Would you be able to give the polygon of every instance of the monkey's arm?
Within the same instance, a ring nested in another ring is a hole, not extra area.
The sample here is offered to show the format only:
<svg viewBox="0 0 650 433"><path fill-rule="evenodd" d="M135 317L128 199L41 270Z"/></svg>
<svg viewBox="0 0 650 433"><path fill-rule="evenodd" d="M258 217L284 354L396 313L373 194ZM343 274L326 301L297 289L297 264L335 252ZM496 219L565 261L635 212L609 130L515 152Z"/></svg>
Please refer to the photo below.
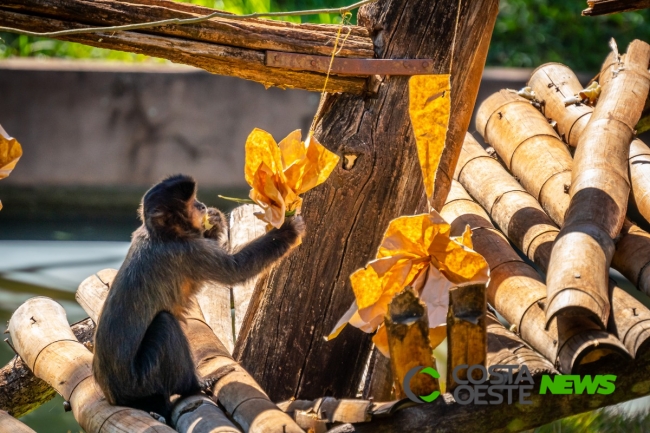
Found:
<svg viewBox="0 0 650 433"><path fill-rule="evenodd" d="M229 254L208 240L203 244L209 246L196 263L198 267L197 271L206 278L226 284L236 284L241 283L262 273L285 255L292 247L296 246L304 231L304 223L301 217L297 217L287 222L279 229L274 229L249 243L234 254Z"/></svg>

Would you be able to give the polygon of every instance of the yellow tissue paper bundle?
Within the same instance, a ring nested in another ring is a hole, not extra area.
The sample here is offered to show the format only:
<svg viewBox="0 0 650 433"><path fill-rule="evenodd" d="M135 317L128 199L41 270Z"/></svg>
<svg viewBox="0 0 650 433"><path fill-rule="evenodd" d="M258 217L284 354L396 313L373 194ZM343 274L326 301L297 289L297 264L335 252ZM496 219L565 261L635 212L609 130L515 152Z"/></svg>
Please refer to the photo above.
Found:
<svg viewBox="0 0 650 433"><path fill-rule="evenodd" d="M272 227L280 228L286 216L293 215L301 209L302 199L299 195L324 182L338 163L339 157L325 148L311 135L302 143L300 130L293 131L278 144L268 132L256 128L251 133L246 142L245 179L251 187L250 198L262 208L264 212L255 215Z"/></svg>

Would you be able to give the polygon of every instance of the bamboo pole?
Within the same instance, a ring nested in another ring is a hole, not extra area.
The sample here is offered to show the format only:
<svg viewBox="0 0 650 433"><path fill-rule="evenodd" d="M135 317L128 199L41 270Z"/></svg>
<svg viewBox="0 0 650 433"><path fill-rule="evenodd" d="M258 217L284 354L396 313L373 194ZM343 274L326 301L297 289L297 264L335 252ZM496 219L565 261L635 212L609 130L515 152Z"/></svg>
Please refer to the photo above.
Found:
<svg viewBox="0 0 650 433"><path fill-rule="evenodd" d="M14 346L19 354L36 376L48 382L65 400L69 401L75 418L83 429L88 433L133 432L173 432L171 428L154 420L151 416L141 411L128 408L108 405L92 376L92 354L78 341L68 325L65 312L59 304L48 298L38 297L30 299L15 311L9 322L9 330Z"/></svg>
<svg viewBox="0 0 650 433"><path fill-rule="evenodd" d="M177 431L185 433L242 433L227 417L222 410L218 408L217 404L204 395L195 395L186 397L177 402L174 407L171 416L171 421Z"/></svg>
<svg viewBox="0 0 650 433"><path fill-rule="evenodd" d="M36 433L36 432L4 411L0 410L0 433Z"/></svg>
<svg viewBox="0 0 650 433"><path fill-rule="evenodd" d="M234 333L231 309L231 288L217 283L205 283L199 292L196 296L197 301L204 313L206 322L218 337L231 354L234 347Z"/></svg>
<svg viewBox="0 0 650 433"><path fill-rule="evenodd" d="M629 358L629 354L618 340L606 332L602 331L588 319L579 318L554 321L546 331L543 308L546 301L546 288L537 272L529 265L522 260L509 244L506 238L492 225L488 216L479 204L475 203L459 182L454 181L447 203L440 213L452 226L452 235L461 235L465 226L469 225L473 232L472 238L474 249L484 256L490 267L490 281L488 287L488 300L497 310L529 344L565 373L576 372L584 364L608 355L615 355L624 359ZM458 164L465 162L462 154ZM499 179L492 174L493 179Z"/></svg>
<svg viewBox="0 0 650 433"><path fill-rule="evenodd" d="M488 353L487 363L488 367L496 365L511 365L526 366L533 377L539 377L544 374L551 375L559 374L551 362L532 349L516 334L506 329L497 319L492 313L487 313ZM517 369L512 374L517 374L519 370Z"/></svg>
<svg viewBox="0 0 650 433"><path fill-rule="evenodd" d="M204 379L211 378L216 379L211 389L213 396L246 432L255 433L299 433L304 432L288 416L277 408L250 375L233 359L229 352L207 323L198 303L192 303L186 315L185 330L197 368L198 375ZM93 320L97 320L97 314L104 302L114 275L110 270L105 270L84 280L78 288L80 303L84 309L90 306L87 311ZM215 407L201 407L201 409L215 411ZM199 420L201 412L195 412L193 416ZM107 290L98 290L98 286L105 286ZM208 307L214 304L210 303L200 307ZM101 281L96 275L102 275ZM215 420L220 417L215 413Z"/></svg>
<svg viewBox="0 0 650 433"><path fill-rule="evenodd" d="M429 326L425 304L420 300L412 287L408 287L395 296L389 305L384 324L385 324L390 354L390 363L394 382L395 394L398 399L406 398L407 394L403 386L407 373L416 366L436 368L435 360L429 341ZM416 396L427 396L436 391L440 391L438 380L427 374L414 374L410 382L410 391Z"/></svg>
<svg viewBox="0 0 650 433"><path fill-rule="evenodd" d="M633 11L650 8L650 0L587 0L588 8L582 11L582 15L587 16L595 16L607 14L619 13L629 11Z"/></svg>
<svg viewBox="0 0 650 433"><path fill-rule="evenodd" d="M20 417L30 412L51 399L56 395L56 391L46 382L34 376L20 356L16 356L0 369L0 410L4 410L14 417ZM88 318L72 325L72 330L78 340L88 347L90 346L94 332L94 323Z"/></svg>
<svg viewBox="0 0 650 433"><path fill-rule="evenodd" d="M549 303L547 307L547 322L557 314L588 314L605 326L609 312L609 303L607 297L607 271L614 252L613 238L617 236L623 223L629 189L627 178L627 157L634 126L638 120L650 83L646 69L650 54L650 46L638 40L631 44L624 63L626 67L617 77L605 85L598 105L586 128L580 136L579 143L586 143L584 148L579 145L576 154L576 168L573 172L571 191L572 200L569 209L575 210L567 213L567 220L554 249L548 274ZM616 140L615 157L611 153L611 143L607 148L602 140ZM642 97L642 101L633 93L624 90L637 87ZM600 135L597 131L603 127L610 127L607 133ZM635 66L641 73L635 72Z"/></svg>
<svg viewBox="0 0 650 433"><path fill-rule="evenodd" d="M492 218L512 242L545 272L548 267L552 245L559 231L534 198L520 191L521 187L501 165L487 154L471 135L467 134L456 171L455 176L474 198L490 213ZM650 310L626 291L618 287L610 280L608 289L612 304L612 313L608 329L618 337L632 355L637 358L642 355L643 344L650 336L644 331L650 318ZM588 333L581 332L576 335L585 334L581 344L600 344ZM567 355L580 348L572 345ZM491 187L489 191L484 186L489 182Z"/></svg>
<svg viewBox="0 0 650 433"><path fill-rule="evenodd" d="M592 108L581 104L583 115L577 116L572 104L565 108L562 102L563 97L578 92L581 88L576 76L571 70L561 64L549 64L537 69L529 83L541 97L546 98L543 105L546 109L546 115L554 114L559 129L564 132L565 137L570 136L573 141L577 141L582 135L584 127L591 117ZM647 291L650 286L650 273L645 271L650 263L650 235L627 219L617 241L611 265L643 291ZM547 204L554 209L556 215L569 207L570 200L569 196L556 191L556 199ZM637 139L631 143L630 158L631 162L636 151L640 156L647 151L647 146ZM569 152L556 152L555 157L560 159L561 166L572 168L572 160ZM636 168L644 165L638 161L630 164L630 174L644 172L646 168ZM522 180L535 175L535 169L525 172L521 172ZM632 184L641 185L645 183L640 176L636 176L637 181L632 180ZM641 196L645 194L641 188L637 188L636 192ZM555 222L561 226L564 222L564 218L560 218ZM610 56L604 65L613 64ZM498 146L496 151L503 152L502 146ZM540 155L545 149L539 148ZM647 190L650 194L650 183ZM604 70L609 70L605 65Z"/></svg>
<svg viewBox="0 0 650 433"><path fill-rule="evenodd" d="M583 104L564 106L563 99L576 94L583 88L575 74L566 66L556 63L550 63L541 66L535 70L528 83L534 90L540 99L544 101L544 112L545 116L557 122L557 126L566 143L575 148L583 131L593 112L593 108ZM631 143L628 161L629 165L629 177L631 182L632 196L639 211L646 220L650 221L650 150L644 142L636 138ZM602 66L599 79L601 86L610 81L614 71L620 69L621 65L614 59L615 55L611 52Z"/></svg>
<svg viewBox="0 0 650 433"><path fill-rule="evenodd" d="M516 92L509 90L502 90L488 97L478 109L476 117L476 127L487 143L493 147L501 157L509 170L520 182L525 189L538 201L549 216L560 226L569 202L558 199L566 194L566 190L571 184L572 159L564 144L543 115L527 100L518 96Z"/></svg>

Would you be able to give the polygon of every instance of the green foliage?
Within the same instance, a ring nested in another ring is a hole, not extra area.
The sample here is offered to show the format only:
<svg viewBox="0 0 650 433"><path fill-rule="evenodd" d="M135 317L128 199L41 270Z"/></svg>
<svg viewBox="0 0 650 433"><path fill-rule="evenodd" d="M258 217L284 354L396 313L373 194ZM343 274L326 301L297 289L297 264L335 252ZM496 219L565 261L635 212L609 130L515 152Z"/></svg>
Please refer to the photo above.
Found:
<svg viewBox="0 0 650 433"><path fill-rule="evenodd" d="M609 409L602 409L585 413L565 418L546 425L529 432L530 433L596 433L600 432L615 433L650 433L650 420L647 413L642 412L634 415L629 415L623 412L619 412Z"/></svg>
<svg viewBox="0 0 650 433"><path fill-rule="evenodd" d="M500 11L494 31L488 56L488 65L497 66L536 67L547 62L562 62L576 71L593 73L599 70L602 63L609 50L608 42L611 37L615 38L621 52L625 52L626 46L635 38L645 39L650 32L650 10L595 17L582 17L580 13L587 6L585 0L500 0Z"/></svg>

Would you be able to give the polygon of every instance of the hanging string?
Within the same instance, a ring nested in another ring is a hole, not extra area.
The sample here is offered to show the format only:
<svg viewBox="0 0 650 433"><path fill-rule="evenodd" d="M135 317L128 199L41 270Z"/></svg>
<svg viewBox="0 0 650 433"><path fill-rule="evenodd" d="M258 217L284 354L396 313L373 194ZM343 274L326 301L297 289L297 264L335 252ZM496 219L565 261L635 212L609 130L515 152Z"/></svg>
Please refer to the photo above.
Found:
<svg viewBox="0 0 650 433"><path fill-rule="evenodd" d="M352 17L352 13L348 11L341 15L341 22L337 32L328 68L325 79L323 88L321 92L319 104L313 119L309 130L308 139L313 135L317 122L327 94L327 86L335 58L341 51L350 34L351 34L350 19ZM341 34L344 27L345 27L349 30L341 42L340 48L338 45L341 38Z"/></svg>

